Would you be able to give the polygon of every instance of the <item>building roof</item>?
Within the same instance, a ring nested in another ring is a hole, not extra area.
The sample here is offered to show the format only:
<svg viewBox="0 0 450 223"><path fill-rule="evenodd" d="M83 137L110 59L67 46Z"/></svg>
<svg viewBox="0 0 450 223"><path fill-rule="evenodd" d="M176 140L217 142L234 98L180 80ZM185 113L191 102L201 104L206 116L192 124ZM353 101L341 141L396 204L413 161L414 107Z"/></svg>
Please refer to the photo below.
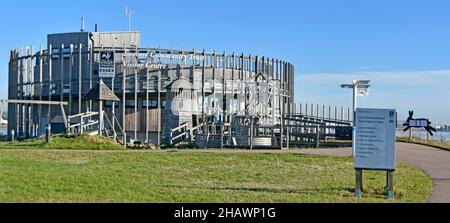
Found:
<svg viewBox="0 0 450 223"><path fill-rule="evenodd" d="M93 88L89 90L89 92L82 97L82 100L91 100L112 101L120 101L120 100L110 89L107 85L105 85L103 81L98 82Z"/></svg>

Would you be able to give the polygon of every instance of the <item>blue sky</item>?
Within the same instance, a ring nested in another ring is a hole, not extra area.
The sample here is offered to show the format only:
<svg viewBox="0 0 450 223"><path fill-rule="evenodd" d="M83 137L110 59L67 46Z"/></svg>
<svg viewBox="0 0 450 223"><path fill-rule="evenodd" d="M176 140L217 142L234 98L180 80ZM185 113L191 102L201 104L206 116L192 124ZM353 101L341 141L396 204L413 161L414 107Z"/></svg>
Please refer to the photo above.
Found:
<svg viewBox="0 0 450 223"><path fill-rule="evenodd" d="M340 84L356 79L372 79L371 96L359 98L360 107L397 108L401 119L406 118L408 110L415 110L418 116L431 118L434 123L450 123L450 0L368 0L364 1L350 0L283 0L271 1L253 0L182 1L96 0L51 1L41 0L37 1L4 1L0 10L3 31L0 40L0 98L7 98L7 57L10 49L33 44L45 44L47 33L79 31L81 15L86 18L86 30L93 30L94 24L98 23L100 31L128 31L128 20L123 11L126 4L135 11L132 21L133 30L142 31L142 46L184 49L201 49L251 54L279 58L289 61L296 66L296 101L351 107L351 91L338 88Z"/></svg>

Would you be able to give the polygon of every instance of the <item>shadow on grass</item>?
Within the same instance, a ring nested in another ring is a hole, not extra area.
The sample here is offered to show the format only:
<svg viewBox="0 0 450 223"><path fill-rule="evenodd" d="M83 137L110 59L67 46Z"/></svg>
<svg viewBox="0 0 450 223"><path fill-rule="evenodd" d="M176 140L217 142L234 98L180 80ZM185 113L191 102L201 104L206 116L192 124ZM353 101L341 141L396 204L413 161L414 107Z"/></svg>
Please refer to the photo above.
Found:
<svg viewBox="0 0 450 223"><path fill-rule="evenodd" d="M168 187L180 189L203 189L207 190L228 191L241 191L245 192L268 193L280 193L295 194L326 195L330 195L341 196L347 198L353 198L355 190L354 188L344 187L333 187L325 189L310 188L300 189L290 189L268 188L259 188L255 187L251 188L239 187L206 187L198 186L194 187L190 186L172 185L159 185L162 187ZM373 191L369 193L367 190L363 189L362 193L362 197L365 198L383 199L386 198L386 192L383 190L379 190ZM401 199L404 195L397 193L395 195L395 199Z"/></svg>
<svg viewBox="0 0 450 223"><path fill-rule="evenodd" d="M190 186L172 185L159 185L162 187L168 187L182 189L195 189L218 190L226 190L250 192L265 193L279 193L302 194L339 194L342 192L351 192L355 190L347 187L333 187L325 189L310 188L300 189L281 189L277 188L247 187L249 188L243 187L206 187L198 186L194 187Z"/></svg>

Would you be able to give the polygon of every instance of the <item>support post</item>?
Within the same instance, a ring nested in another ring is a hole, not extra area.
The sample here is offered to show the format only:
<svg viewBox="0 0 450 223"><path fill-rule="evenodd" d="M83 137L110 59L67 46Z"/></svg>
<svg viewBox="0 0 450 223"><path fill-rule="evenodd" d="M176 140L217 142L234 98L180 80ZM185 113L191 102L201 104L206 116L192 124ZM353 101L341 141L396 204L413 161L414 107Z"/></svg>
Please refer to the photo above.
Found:
<svg viewBox="0 0 450 223"><path fill-rule="evenodd" d="M145 122L145 127L146 135L145 133L146 139L146 144L148 144L150 143L149 138L149 125L148 127L149 119L149 90L150 86L149 79L149 72L150 71L146 70L146 93L145 91L146 97L146 105L145 110L146 108L145 115L146 115ZM147 49L147 55L149 55L149 51Z"/></svg>
<svg viewBox="0 0 450 223"><path fill-rule="evenodd" d="M103 126L103 118L104 120L103 113L103 101L100 100L98 101L99 105L99 118L98 129L98 133L101 137L102 134Z"/></svg>
<svg viewBox="0 0 450 223"><path fill-rule="evenodd" d="M26 46L25 51L25 56L24 75L25 80L24 87L24 99L28 98L30 92L29 85L29 66L31 62L30 60L29 62L30 52L30 48ZM29 117L30 113L29 109L30 105L28 104L23 104L24 108L24 124L25 138L30 138L30 121Z"/></svg>
<svg viewBox="0 0 450 223"><path fill-rule="evenodd" d="M386 181L387 187L387 199L394 199L393 181L393 172L394 171L390 170L385 174L387 174L386 177L387 183Z"/></svg>
<svg viewBox="0 0 450 223"><path fill-rule="evenodd" d="M317 124L316 129L316 148L320 148L320 126L321 125Z"/></svg>
<svg viewBox="0 0 450 223"><path fill-rule="evenodd" d="M80 131L79 131L82 136L84 130L83 129L83 118L84 118L82 114L80 117Z"/></svg>
<svg viewBox="0 0 450 223"><path fill-rule="evenodd" d="M357 87L356 82L353 87L353 120L352 137L352 156L355 157L356 153L356 116L357 98Z"/></svg>
<svg viewBox="0 0 450 223"><path fill-rule="evenodd" d="M35 100L35 91L34 78L35 72L34 74L35 62L35 47L33 46L31 46L30 65L30 99ZM31 137L35 137L36 136L35 121L34 119L36 111L36 105L33 105L29 104L30 110L29 112L30 132Z"/></svg>
<svg viewBox="0 0 450 223"><path fill-rule="evenodd" d="M127 143L126 130L126 81L127 71L125 65L126 61L124 61L124 57L122 56L123 77L122 80L122 119L123 137L123 143L126 148ZM127 53L124 45L124 50L125 50L124 54L126 54Z"/></svg>
<svg viewBox="0 0 450 223"><path fill-rule="evenodd" d="M82 113L82 46L83 46L80 42L79 47L79 59L78 64L79 62L78 79L78 112L79 114Z"/></svg>
<svg viewBox="0 0 450 223"><path fill-rule="evenodd" d="M8 82L10 87L8 89L8 99L18 99L18 63L19 63L18 59L19 53L18 49L11 50L10 55L8 74ZM7 105L8 111L8 130L9 136L12 140L14 138L13 134L15 129L16 131L17 129L17 119L18 105L16 104L9 104Z"/></svg>
<svg viewBox="0 0 450 223"><path fill-rule="evenodd" d="M64 48L65 48L64 44L62 44L60 50L60 74L59 76L60 80L60 101L63 101L64 99Z"/></svg>
<svg viewBox="0 0 450 223"><path fill-rule="evenodd" d="M362 185L363 171L362 169L356 169L356 173L355 190L355 197L357 198L361 198L362 189Z"/></svg>
<svg viewBox="0 0 450 223"><path fill-rule="evenodd" d="M322 119L324 122L325 118L325 105L322 105Z"/></svg>
<svg viewBox="0 0 450 223"><path fill-rule="evenodd" d="M69 96L68 94L69 100L68 111L68 115L72 115L72 101L73 103L72 89L73 67L73 56L74 48L73 44L70 44L70 52L69 61L70 59L69 66Z"/></svg>
<svg viewBox="0 0 450 223"><path fill-rule="evenodd" d="M224 122L222 121L220 128L221 133L220 131L221 140L220 141L221 145L221 149L225 148L224 147L224 139L223 141L224 135Z"/></svg>
<svg viewBox="0 0 450 223"><path fill-rule="evenodd" d="M13 130L11 130L11 141L14 142L15 140L15 131Z"/></svg>
<svg viewBox="0 0 450 223"><path fill-rule="evenodd" d="M250 150L253 150L253 118L251 118L250 129Z"/></svg>
<svg viewBox="0 0 450 223"><path fill-rule="evenodd" d="M48 54L48 71L49 75L48 79L49 87L49 94L48 98L49 102L51 102L52 92L53 89L51 88L53 87L52 82L52 71L53 51L51 43L49 46ZM48 126L51 122L51 106L49 103L48 107L48 111L47 116L48 120Z"/></svg>
<svg viewBox="0 0 450 223"><path fill-rule="evenodd" d="M204 133L206 137L206 125L205 108L205 73L205 58L202 62L202 107L202 115L203 131L203 135ZM202 56L205 57L205 51L203 48Z"/></svg>
<svg viewBox="0 0 450 223"><path fill-rule="evenodd" d="M222 67L223 65L222 87L222 96L221 113L221 119L220 119L223 124L224 122L226 113L227 113L224 106L226 106L226 91L225 93L226 87L226 81L225 83L226 76L227 58L225 51L224 50L223 57L223 62Z"/></svg>
<svg viewBox="0 0 450 223"><path fill-rule="evenodd" d="M46 144L50 144L51 142L51 136L52 138L51 133L51 127L50 123L47 124L46 133Z"/></svg>
<svg viewBox="0 0 450 223"><path fill-rule="evenodd" d="M158 72L158 87L157 93L158 101L158 112L157 117L158 125L158 129L157 144L158 148L160 147L161 129L161 107L162 109L161 100L161 68Z"/></svg>
<svg viewBox="0 0 450 223"><path fill-rule="evenodd" d="M92 89L93 85L93 72L94 54L94 42L92 42L92 44L90 46L89 66L89 90ZM88 110L89 112L92 111L92 100L89 100L89 108Z"/></svg>
<svg viewBox="0 0 450 223"><path fill-rule="evenodd" d="M290 146L290 141L291 135L290 137L291 133L290 121L288 119L287 128L286 143L287 141L286 145L286 149L289 150Z"/></svg>
<svg viewBox="0 0 450 223"><path fill-rule="evenodd" d="M316 117L319 118L319 104L316 104Z"/></svg>
<svg viewBox="0 0 450 223"><path fill-rule="evenodd" d="M138 72L136 67L134 70L134 140L137 140L137 122L138 102L138 97L137 93L138 89ZM138 49L136 44L135 51L136 58L138 58L139 54L138 53Z"/></svg>
<svg viewBox="0 0 450 223"><path fill-rule="evenodd" d="M39 55L39 100L42 101L43 91L43 55L42 46L40 46ZM42 105L38 105L38 131L37 136L40 136L41 134L42 118Z"/></svg>

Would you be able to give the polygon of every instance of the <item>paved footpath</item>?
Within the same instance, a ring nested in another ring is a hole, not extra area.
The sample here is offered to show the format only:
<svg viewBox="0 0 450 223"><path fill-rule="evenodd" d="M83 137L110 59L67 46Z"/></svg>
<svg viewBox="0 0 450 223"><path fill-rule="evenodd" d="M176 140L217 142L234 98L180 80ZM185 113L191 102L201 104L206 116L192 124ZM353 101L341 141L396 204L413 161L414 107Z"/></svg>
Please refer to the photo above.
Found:
<svg viewBox="0 0 450 223"><path fill-rule="evenodd" d="M397 143L397 158L405 162L413 164L422 169L431 179L433 183L433 186L431 194L427 201L430 203L450 203L450 151L447 151L429 147L420 145L403 143ZM351 156L351 148L346 148L342 149L316 149L296 150L295 153L324 155L337 156Z"/></svg>

